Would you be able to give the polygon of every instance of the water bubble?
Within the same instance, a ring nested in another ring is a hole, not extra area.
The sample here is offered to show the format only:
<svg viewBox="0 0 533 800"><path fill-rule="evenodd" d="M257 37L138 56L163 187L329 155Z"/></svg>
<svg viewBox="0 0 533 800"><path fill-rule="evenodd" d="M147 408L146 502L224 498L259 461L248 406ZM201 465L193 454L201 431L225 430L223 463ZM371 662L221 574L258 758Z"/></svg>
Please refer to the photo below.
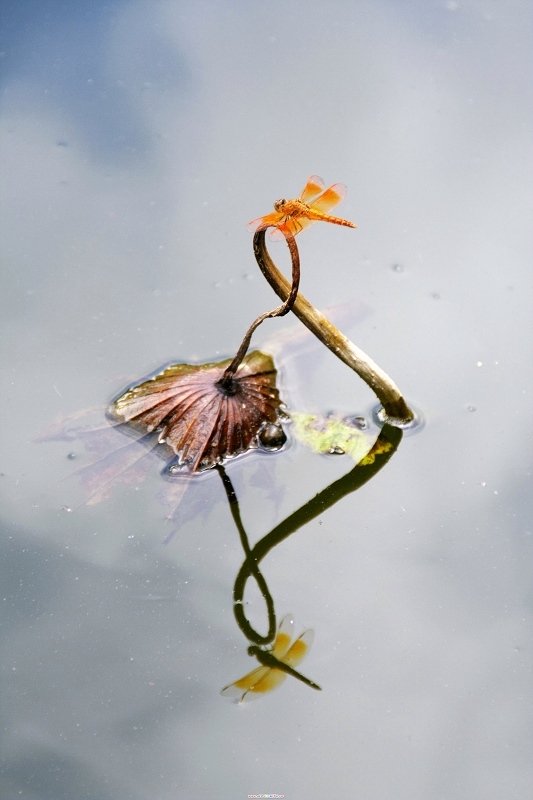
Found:
<svg viewBox="0 0 533 800"><path fill-rule="evenodd" d="M476 411L476 407L472 405L468 405L467 408L468 411L470 412L474 412Z"/></svg>
<svg viewBox="0 0 533 800"><path fill-rule="evenodd" d="M327 454L330 455L343 455L345 454L345 450L340 447L341 446L335 445L328 449Z"/></svg>
<svg viewBox="0 0 533 800"><path fill-rule="evenodd" d="M259 442L263 449L271 451L276 451L282 448L288 439L281 425L272 423L264 425L264 426L259 433Z"/></svg>
<svg viewBox="0 0 533 800"><path fill-rule="evenodd" d="M369 426L369 424L365 417L361 416L354 416L352 417L345 417L343 421L348 426L356 428L360 430L366 430Z"/></svg>
<svg viewBox="0 0 533 800"><path fill-rule="evenodd" d="M70 460L74 460L77 456L75 452L71 452L67 454L67 458Z"/></svg>
<svg viewBox="0 0 533 800"><path fill-rule="evenodd" d="M396 263L391 266L392 270L397 273L400 273L404 272L405 268L402 264L398 263Z"/></svg>

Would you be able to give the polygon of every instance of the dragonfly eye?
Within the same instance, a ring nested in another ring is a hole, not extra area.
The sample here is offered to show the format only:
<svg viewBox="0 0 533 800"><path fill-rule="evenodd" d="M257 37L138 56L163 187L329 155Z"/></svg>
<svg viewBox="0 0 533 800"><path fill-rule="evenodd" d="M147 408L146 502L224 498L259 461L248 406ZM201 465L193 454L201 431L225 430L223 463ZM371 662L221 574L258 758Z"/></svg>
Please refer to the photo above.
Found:
<svg viewBox="0 0 533 800"><path fill-rule="evenodd" d="M278 211L287 203L286 199L278 199L274 204L274 208L277 212Z"/></svg>

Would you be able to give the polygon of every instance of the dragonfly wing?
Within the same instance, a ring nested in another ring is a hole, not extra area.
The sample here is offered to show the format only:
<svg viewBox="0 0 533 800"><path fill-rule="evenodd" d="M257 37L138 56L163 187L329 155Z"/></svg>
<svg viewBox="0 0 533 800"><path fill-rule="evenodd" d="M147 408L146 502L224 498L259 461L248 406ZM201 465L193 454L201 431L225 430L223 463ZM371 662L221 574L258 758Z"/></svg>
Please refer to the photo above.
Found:
<svg viewBox="0 0 533 800"><path fill-rule="evenodd" d="M311 175L299 197L300 202L308 203L315 197L321 193L324 189L324 181L319 176Z"/></svg>
<svg viewBox="0 0 533 800"><path fill-rule="evenodd" d="M283 225L289 229L293 236L295 236L317 222L318 220L308 218L302 215L286 221ZM284 238L283 234L279 229L274 231L270 234L270 238L274 241L278 241Z"/></svg>
<svg viewBox="0 0 533 800"><path fill-rule="evenodd" d="M322 194L309 204L312 210L322 213L327 213L341 202L346 195L347 187L342 184L338 183L331 186L326 190Z"/></svg>
<svg viewBox="0 0 533 800"><path fill-rule="evenodd" d="M294 237L303 230L316 222L316 220L310 220L302 216L292 218L286 219L284 223L278 226L270 232L269 237L272 241L283 241L285 237L282 231L282 228L289 231Z"/></svg>
<svg viewBox="0 0 533 800"><path fill-rule="evenodd" d="M255 232L261 225L266 227L274 225L279 225L283 220L283 216L278 212L273 212L269 214L259 218L253 220L247 224L247 230L251 232Z"/></svg>
<svg viewBox="0 0 533 800"><path fill-rule="evenodd" d="M261 680L256 683L251 691L255 694L264 694L277 688L285 681L287 674L281 670L273 668L268 670L267 673Z"/></svg>
<svg viewBox="0 0 533 800"><path fill-rule="evenodd" d="M308 652L314 639L314 631L311 629L307 629L298 637L290 647L282 659L282 662L293 668L299 664L304 659Z"/></svg>
<svg viewBox="0 0 533 800"><path fill-rule="evenodd" d="M293 635L294 622L291 614L286 614L280 622L271 653L277 660L284 660L285 654L289 651L290 645Z"/></svg>
<svg viewBox="0 0 533 800"><path fill-rule="evenodd" d="M248 692L255 691L254 687L258 685L265 677L270 670L269 667L262 666L256 668L238 680L222 689L220 693L224 696L238 698L242 697Z"/></svg>
<svg viewBox="0 0 533 800"><path fill-rule="evenodd" d="M275 242L279 241L283 241L285 237L279 227L277 227L270 231L269 236L270 240Z"/></svg>
<svg viewBox="0 0 533 800"><path fill-rule="evenodd" d="M286 673L277 669L264 666L255 669L247 675L230 685L221 689L221 695L234 698L242 701L254 699L275 689L283 683L286 678Z"/></svg>

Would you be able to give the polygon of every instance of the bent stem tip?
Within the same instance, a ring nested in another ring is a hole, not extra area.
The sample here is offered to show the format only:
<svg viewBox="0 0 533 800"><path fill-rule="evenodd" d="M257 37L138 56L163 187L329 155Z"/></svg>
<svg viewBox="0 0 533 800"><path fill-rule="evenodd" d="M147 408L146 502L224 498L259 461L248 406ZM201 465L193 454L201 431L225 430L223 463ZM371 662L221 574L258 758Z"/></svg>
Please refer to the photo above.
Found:
<svg viewBox="0 0 533 800"><path fill-rule="evenodd" d="M293 235L288 229L280 228L286 240L290 253L292 265L292 285L287 284L287 291L282 299L284 303L276 308L260 315L251 325L246 333L240 346L230 365L228 366L219 382L220 387L228 393L232 392L234 376L246 354L253 334L257 328L265 319L284 316L292 309L298 293L300 278L300 267L299 252ZM257 231L265 231L270 226L261 226Z"/></svg>

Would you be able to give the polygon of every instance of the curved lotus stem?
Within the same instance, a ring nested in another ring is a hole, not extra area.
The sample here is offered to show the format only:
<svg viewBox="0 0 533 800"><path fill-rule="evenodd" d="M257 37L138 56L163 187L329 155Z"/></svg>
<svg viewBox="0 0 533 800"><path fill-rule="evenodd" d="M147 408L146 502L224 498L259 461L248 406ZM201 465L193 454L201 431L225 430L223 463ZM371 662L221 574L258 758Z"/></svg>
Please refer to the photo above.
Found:
<svg viewBox="0 0 533 800"><path fill-rule="evenodd" d="M384 413L381 420L393 425L405 425L412 421L414 417L399 389L387 374L368 356L345 336L299 292L292 307L292 311L309 330L339 358L360 376L375 393L382 404ZM289 297L290 285L271 259L266 247L265 236L265 228L260 228L255 233L253 243L255 257L261 271L271 286L282 300ZM283 231L288 241L287 234Z"/></svg>
<svg viewBox="0 0 533 800"><path fill-rule="evenodd" d="M238 351L219 382L222 387L227 390L231 389L234 375L246 354L253 334L259 325L266 319L285 315L292 309L298 293L300 277L300 266L299 253L294 237L290 231L286 229L280 229L284 235L290 252L292 264L292 285L287 284L287 288L286 297L281 305L271 311L263 313L252 324L246 333ZM257 230L265 231L268 226L263 226Z"/></svg>

